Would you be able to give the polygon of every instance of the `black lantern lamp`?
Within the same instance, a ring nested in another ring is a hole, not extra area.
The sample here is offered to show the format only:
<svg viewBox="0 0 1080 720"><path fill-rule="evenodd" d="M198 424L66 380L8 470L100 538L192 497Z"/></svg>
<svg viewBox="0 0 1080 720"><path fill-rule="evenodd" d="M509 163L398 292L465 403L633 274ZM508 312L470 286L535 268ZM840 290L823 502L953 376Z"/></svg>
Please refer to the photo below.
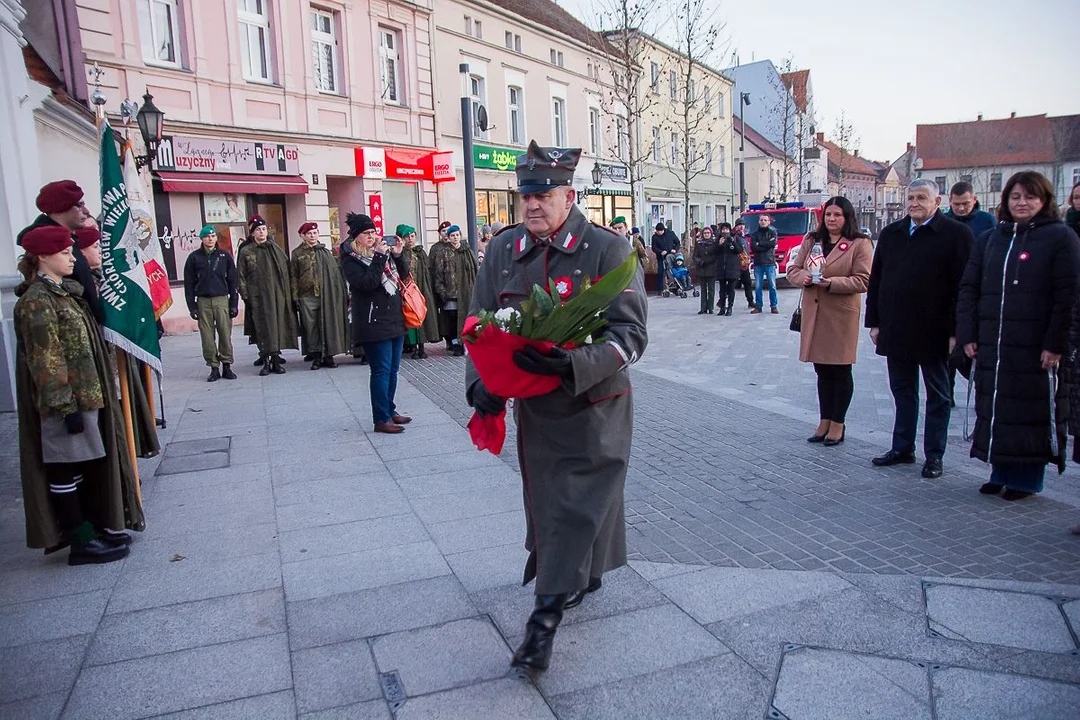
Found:
<svg viewBox="0 0 1080 720"><path fill-rule="evenodd" d="M592 169L591 174L593 184L597 187L601 186L603 178L603 172L601 167L598 161L597 161Z"/></svg>
<svg viewBox="0 0 1080 720"><path fill-rule="evenodd" d="M156 157L163 132L164 113L154 105L152 96L148 90L143 97L143 104L137 113L136 118L146 150L146 156L136 156L136 164L139 169L152 163Z"/></svg>

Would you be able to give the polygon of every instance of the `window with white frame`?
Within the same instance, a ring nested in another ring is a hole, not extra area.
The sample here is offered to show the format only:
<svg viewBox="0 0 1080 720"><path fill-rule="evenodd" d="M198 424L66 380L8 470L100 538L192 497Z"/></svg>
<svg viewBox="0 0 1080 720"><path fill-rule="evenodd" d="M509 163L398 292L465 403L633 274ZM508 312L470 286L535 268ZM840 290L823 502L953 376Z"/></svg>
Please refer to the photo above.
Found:
<svg viewBox="0 0 1080 720"><path fill-rule="evenodd" d="M314 8L310 10L312 46L315 85L318 90L330 93L340 93L342 88L340 77L340 63L338 55L338 45L336 35L336 19L331 11Z"/></svg>
<svg viewBox="0 0 1080 720"><path fill-rule="evenodd" d="M618 156L621 161L626 161L628 154L628 141L627 122L625 118L621 117L616 117L616 125Z"/></svg>
<svg viewBox="0 0 1080 720"><path fill-rule="evenodd" d="M560 67L564 67L564 55L562 51L557 51L556 64Z"/></svg>
<svg viewBox="0 0 1080 720"><path fill-rule="evenodd" d="M696 100L696 83L692 78L688 80L687 89L687 102L693 104Z"/></svg>
<svg viewBox="0 0 1080 720"><path fill-rule="evenodd" d="M674 70L669 70L669 95L671 100L676 101L678 100L678 89L677 72Z"/></svg>
<svg viewBox="0 0 1080 720"><path fill-rule="evenodd" d="M552 97L552 117L554 145L561 147L566 145L567 139L565 104L564 98Z"/></svg>
<svg viewBox="0 0 1080 720"><path fill-rule="evenodd" d="M244 77L249 80L272 81L270 25L270 14L267 0L239 0L238 18L240 26L240 45Z"/></svg>
<svg viewBox="0 0 1080 720"><path fill-rule="evenodd" d="M395 29L379 27L379 47L381 94L382 99L386 104L400 105L404 104L404 93L400 52L401 42L401 33Z"/></svg>
<svg viewBox="0 0 1080 720"><path fill-rule="evenodd" d="M179 66L181 62L179 28L179 9L177 0L138 0L138 10L142 50L144 61L155 64Z"/></svg>
<svg viewBox="0 0 1080 720"><path fill-rule="evenodd" d="M679 158L679 137L677 132L672 132L670 139L670 153L671 163L673 166L678 164Z"/></svg>
<svg viewBox="0 0 1080 720"><path fill-rule="evenodd" d="M471 16L465 15L464 18L465 34L471 36L473 35L473 21Z"/></svg>
<svg viewBox="0 0 1080 720"><path fill-rule="evenodd" d="M480 106L486 106L486 83L485 78L479 75L470 75L469 80L470 99L472 107L473 131L474 135L479 138L485 139L489 136L486 130L481 131L475 123L476 123Z"/></svg>
<svg viewBox="0 0 1080 720"><path fill-rule="evenodd" d="M990 192L998 193L1002 191L1002 172L992 172L990 176L989 188ZM1080 181L1080 167L1073 172L1074 184Z"/></svg>
<svg viewBox="0 0 1080 720"><path fill-rule="evenodd" d="M653 94L659 94L660 71L658 63L654 62L651 62L650 67L650 89Z"/></svg>
<svg viewBox="0 0 1080 720"><path fill-rule="evenodd" d="M482 20L477 19L473 21L473 36L478 39L483 39L482 26Z"/></svg>
<svg viewBox="0 0 1080 720"><path fill-rule="evenodd" d="M524 108L523 91L521 87L511 86L508 89L509 138L511 144L518 145L524 145L525 134L524 119Z"/></svg>
<svg viewBox="0 0 1080 720"><path fill-rule="evenodd" d="M726 147L722 145L718 148L718 158L719 174L724 177L727 174L726 169Z"/></svg>
<svg viewBox="0 0 1080 720"><path fill-rule="evenodd" d="M713 168L713 155L712 146L711 142L707 141L705 145L705 168L706 172L711 173Z"/></svg>
<svg viewBox="0 0 1080 720"><path fill-rule="evenodd" d="M521 36L510 31L506 31L504 36L505 48L521 53Z"/></svg>
<svg viewBox="0 0 1080 720"><path fill-rule="evenodd" d="M718 113L720 117L724 117L726 110L725 106L726 104L726 92L722 91L719 93L718 106Z"/></svg>
<svg viewBox="0 0 1080 720"><path fill-rule="evenodd" d="M706 112L710 111L712 105L711 98L711 90L710 86L706 85L703 90L703 103L705 107Z"/></svg>
<svg viewBox="0 0 1080 720"><path fill-rule="evenodd" d="M596 108L589 108L589 129L590 151L591 155L598 156L601 152L601 123L600 110Z"/></svg>
<svg viewBox="0 0 1080 720"><path fill-rule="evenodd" d="M551 48L549 53L550 63L554 65L557 59L556 50L553 48Z"/></svg>
<svg viewBox="0 0 1080 720"><path fill-rule="evenodd" d="M690 138L688 151L689 153L688 164L691 168L695 168L699 166L699 159L696 150L696 142L695 138Z"/></svg>
<svg viewBox="0 0 1080 720"><path fill-rule="evenodd" d="M1072 186L1074 186L1080 182L1080 167L1075 167L1072 171ZM1000 186L1000 173L997 173L998 177L998 183ZM1000 193L1000 189L996 191Z"/></svg>
<svg viewBox="0 0 1080 720"><path fill-rule="evenodd" d="M660 128L654 126L652 129L652 158L654 163L658 164L662 162L661 151L661 133Z"/></svg>

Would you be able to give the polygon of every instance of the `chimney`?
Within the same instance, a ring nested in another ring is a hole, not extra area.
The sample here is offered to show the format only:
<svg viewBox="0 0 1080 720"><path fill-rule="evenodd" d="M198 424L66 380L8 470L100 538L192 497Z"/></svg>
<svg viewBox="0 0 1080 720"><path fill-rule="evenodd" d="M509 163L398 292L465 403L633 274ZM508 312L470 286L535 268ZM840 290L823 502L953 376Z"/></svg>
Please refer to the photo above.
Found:
<svg viewBox="0 0 1080 720"><path fill-rule="evenodd" d="M911 152L913 148L912 149L912 144L909 142L907 142L906 145L906 150L907 152Z"/></svg>
<svg viewBox="0 0 1080 720"><path fill-rule="evenodd" d="M818 132L816 136L817 142L823 144L824 142L824 133L822 132Z"/></svg>
<svg viewBox="0 0 1080 720"><path fill-rule="evenodd" d="M981 113L979 113L977 117L977 121L982 121L983 119L983 114Z"/></svg>
<svg viewBox="0 0 1080 720"><path fill-rule="evenodd" d="M1010 118L1013 119L1017 118L1016 117L1016 113L1017 112L1013 111L1010 114Z"/></svg>

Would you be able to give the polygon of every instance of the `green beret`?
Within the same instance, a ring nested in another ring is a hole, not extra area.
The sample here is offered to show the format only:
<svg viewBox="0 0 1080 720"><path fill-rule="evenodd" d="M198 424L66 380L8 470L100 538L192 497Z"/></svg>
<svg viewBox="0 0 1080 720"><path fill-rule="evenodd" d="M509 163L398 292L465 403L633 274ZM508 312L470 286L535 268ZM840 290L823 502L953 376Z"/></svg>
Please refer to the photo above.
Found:
<svg viewBox="0 0 1080 720"><path fill-rule="evenodd" d="M199 231L199 238L201 239L211 234L216 234L216 231L214 227L208 224Z"/></svg>
<svg viewBox="0 0 1080 720"><path fill-rule="evenodd" d="M402 223L397 226L395 233L398 237L404 238L411 234L413 234L416 232L415 228L406 224Z"/></svg>
<svg viewBox="0 0 1080 720"><path fill-rule="evenodd" d="M609 224L610 227L614 227L618 223L627 224L626 218L623 216L617 216L611 220Z"/></svg>

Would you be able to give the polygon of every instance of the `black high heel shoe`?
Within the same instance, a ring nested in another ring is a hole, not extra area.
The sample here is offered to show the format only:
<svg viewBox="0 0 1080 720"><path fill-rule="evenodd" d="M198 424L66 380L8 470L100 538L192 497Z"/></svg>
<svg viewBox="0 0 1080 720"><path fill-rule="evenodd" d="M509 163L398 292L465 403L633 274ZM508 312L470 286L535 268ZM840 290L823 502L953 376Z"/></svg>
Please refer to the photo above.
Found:
<svg viewBox="0 0 1080 720"><path fill-rule="evenodd" d="M807 438L807 443L822 443L826 440L826 435L813 435Z"/></svg>
<svg viewBox="0 0 1080 720"><path fill-rule="evenodd" d="M837 439L833 439L826 437L823 442L824 447L834 447L844 442L846 435L846 426L842 432L841 438Z"/></svg>

